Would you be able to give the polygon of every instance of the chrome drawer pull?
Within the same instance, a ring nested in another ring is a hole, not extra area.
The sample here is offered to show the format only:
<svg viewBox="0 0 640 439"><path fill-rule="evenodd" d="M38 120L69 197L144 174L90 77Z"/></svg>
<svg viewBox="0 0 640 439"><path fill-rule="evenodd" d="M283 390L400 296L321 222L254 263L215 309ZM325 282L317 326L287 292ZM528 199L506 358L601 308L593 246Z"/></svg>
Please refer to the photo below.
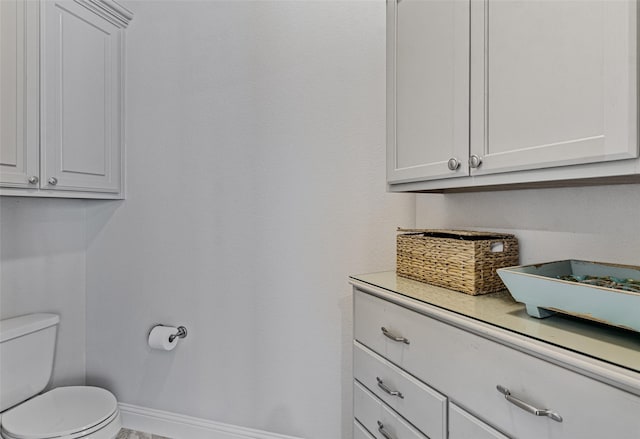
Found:
<svg viewBox="0 0 640 439"><path fill-rule="evenodd" d="M385 429L383 424L379 421L377 421L378 426L378 430L382 436L386 439L394 439Z"/></svg>
<svg viewBox="0 0 640 439"><path fill-rule="evenodd" d="M558 422L563 422L563 417L556 413L546 409L539 409L511 395L511 392L506 388L500 385L497 385L497 390L504 395L506 400L520 408L528 412L537 416L545 416L550 418Z"/></svg>
<svg viewBox="0 0 640 439"><path fill-rule="evenodd" d="M410 344L409 340L408 339L401 336L396 335L389 331L384 327L381 327L381 330L386 337L389 338L394 341L398 342L402 342L406 344Z"/></svg>
<svg viewBox="0 0 640 439"><path fill-rule="evenodd" d="M392 396L396 396L402 399L404 399L404 397L402 393L398 391L394 390L392 390L384 384L383 380L378 377L376 377L378 387L388 394Z"/></svg>

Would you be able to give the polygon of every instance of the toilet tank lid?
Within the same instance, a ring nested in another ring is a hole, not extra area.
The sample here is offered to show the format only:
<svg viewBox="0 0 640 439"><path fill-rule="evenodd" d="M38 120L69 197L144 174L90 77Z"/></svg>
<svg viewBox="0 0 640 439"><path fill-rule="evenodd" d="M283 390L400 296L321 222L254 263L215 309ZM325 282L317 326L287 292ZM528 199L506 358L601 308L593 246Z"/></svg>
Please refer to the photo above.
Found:
<svg viewBox="0 0 640 439"><path fill-rule="evenodd" d="M48 313L35 313L7 319L0 320L0 343L44 329L58 324L60 320L59 315Z"/></svg>

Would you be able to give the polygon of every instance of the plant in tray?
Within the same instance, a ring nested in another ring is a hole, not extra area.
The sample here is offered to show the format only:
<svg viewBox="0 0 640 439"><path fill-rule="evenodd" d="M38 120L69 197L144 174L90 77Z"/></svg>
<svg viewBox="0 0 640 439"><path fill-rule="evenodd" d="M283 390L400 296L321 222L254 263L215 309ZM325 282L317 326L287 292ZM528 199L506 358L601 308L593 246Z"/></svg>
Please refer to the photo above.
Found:
<svg viewBox="0 0 640 439"><path fill-rule="evenodd" d="M565 275L563 276L557 276L558 279L568 281L615 289L634 292L640 292L640 281L631 278L623 279L612 276L602 276L580 275Z"/></svg>

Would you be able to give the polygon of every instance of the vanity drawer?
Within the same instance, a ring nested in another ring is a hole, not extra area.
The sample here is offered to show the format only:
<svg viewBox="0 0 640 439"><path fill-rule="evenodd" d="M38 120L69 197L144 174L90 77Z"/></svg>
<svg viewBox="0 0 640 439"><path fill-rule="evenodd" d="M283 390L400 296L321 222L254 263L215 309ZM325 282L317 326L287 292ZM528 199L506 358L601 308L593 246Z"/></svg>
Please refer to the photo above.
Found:
<svg viewBox="0 0 640 439"><path fill-rule="evenodd" d="M386 439L390 437L394 439L428 439L400 416L388 407L379 399L360 384L354 380L354 416L376 439Z"/></svg>
<svg viewBox="0 0 640 439"><path fill-rule="evenodd" d="M378 397L400 414L431 439L446 439L447 427L447 401L446 397L408 374L357 342L354 342L354 377Z"/></svg>
<svg viewBox="0 0 640 439"><path fill-rule="evenodd" d="M446 338L440 336L438 332L442 324L420 314L359 290L355 290L354 299L354 338L359 342L388 360L413 374L405 365L416 365L427 370L432 366L433 353L430 349L439 349L440 345L444 348L447 343ZM425 381L431 385L438 387L429 381Z"/></svg>
<svg viewBox="0 0 640 439"><path fill-rule="evenodd" d="M354 420L353 427L353 439L374 439L368 431L356 420Z"/></svg>
<svg viewBox="0 0 640 439"><path fill-rule="evenodd" d="M451 402L449 405L449 439L509 439L508 437L497 431L466 411Z"/></svg>
<svg viewBox="0 0 640 439"><path fill-rule="evenodd" d="M618 439L640 439L640 398L610 386L521 352L357 290L355 296L355 337L362 343L416 377L444 393L452 401L473 409L474 413L491 425L507 434L520 439L592 439L610 437ZM548 409L559 414L563 418L562 423L545 416L535 416L506 400L504 395L496 390L499 384L510 391L512 396L540 409ZM381 328L388 330L386 336Z"/></svg>

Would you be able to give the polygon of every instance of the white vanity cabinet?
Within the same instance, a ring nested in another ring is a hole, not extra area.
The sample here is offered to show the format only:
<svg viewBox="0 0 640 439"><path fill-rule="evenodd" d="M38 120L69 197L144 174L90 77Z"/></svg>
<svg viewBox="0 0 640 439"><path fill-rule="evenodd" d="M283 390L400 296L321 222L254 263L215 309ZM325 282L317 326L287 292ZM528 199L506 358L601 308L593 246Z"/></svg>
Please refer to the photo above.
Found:
<svg viewBox="0 0 640 439"><path fill-rule="evenodd" d="M502 0L390 0L387 7L388 75L387 93L388 137L387 178L391 191L452 189L626 176L637 181L640 168L638 156L637 0L580 0L574 1Z"/></svg>
<svg viewBox="0 0 640 439"><path fill-rule="evenodd" d="M454 439L516 438L521 439L596 439L606 437L633 439L640 437L640 396L617 387L590 372L588 376L561 364L564 353L558 348L557 364L475 333L472 329L477 324L482 332L482 326L470 320L468 329L456 325L460 318L452 313L450 322L446 312L437 310L441 318L430 317L428 305L424 310L407 308L375 295L375 288L370 291L358 285L354 290L354 376L357 384L366 386L371 393L383 395L373 379L363 378L365 374L388 377L391 390L413 395L428 389L428 404L414 402L404 407L393 398L386 405L430 438L447 437ZM634 374L634 385L640 389L640 374ZM359 412L360 399L355 398L355 414Z"/></svg>
<svg viewBox="0 0 640 439"><path fill-rule="evenodd" d="M2 3L2 55L3 59L1 153L0 194L5 195L92 198L122 198L124 174L123 103L124 86L123 79L124 31L132 17L132 13L113 0L8 0ZM5 83L4 70L15 71L15 100L11 86ZM17 57L7 47L12 37L16 41ZM13 28L5 26L5 21L18 23Z"/></svg>

